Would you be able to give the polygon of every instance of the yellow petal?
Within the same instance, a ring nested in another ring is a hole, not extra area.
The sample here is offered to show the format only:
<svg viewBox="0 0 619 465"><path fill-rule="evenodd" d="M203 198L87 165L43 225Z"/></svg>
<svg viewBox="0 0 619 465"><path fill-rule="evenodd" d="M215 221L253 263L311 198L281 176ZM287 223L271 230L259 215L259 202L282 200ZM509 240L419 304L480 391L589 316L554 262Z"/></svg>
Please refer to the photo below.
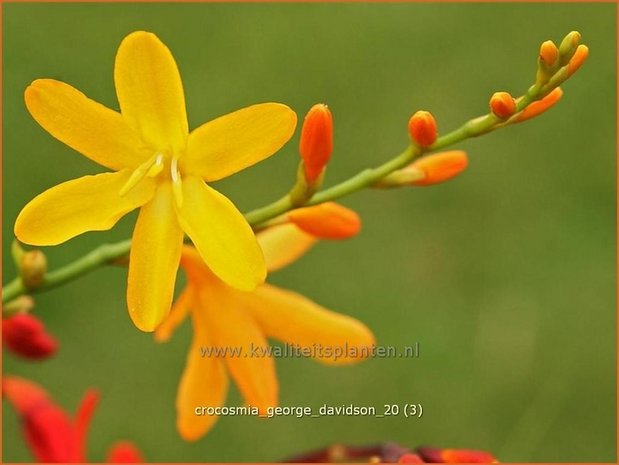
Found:
<svg viewBox="0 0 619 465"><path fill-rule="evenodd" d="M221 279L231 286L243 290L252 290L266 278L266 270L263 255L251 228L243 216L227 198L205 184L202 180L195 177L183 178L182 187L183 202L182 207L178 208L179 221L183 229L189 236L210 269Z"/></svg>
<svg viewBox="0 0 619 465"><path fill-rule="evenodd" d="M172 301L177 269L179 264L183 237L183 233L177 221L173 203L172 189L168 182L159 186L153 199L141 209L133 235L128 274L127 302L130 315L135 325L143 331L153 331L168 314Z"/></svg>
<svg viewBox="0 0 619 465"><path fill-rule="evenodd" d="M173 304L167 317L157 328L154 334L154 337L157 342L166 342L171 338L172 334L180 324L184 322L190 310L191 301L193 297L191 287L186 287Z"/></svg>
<svg viewBox="0 0 619 465"><path fill-rule="evenodd" d="M208 323L204 317L204 309L195 309L192 313L193 320L194 336L187 358L187 363L179 385L176 402L177 416L177 428L182 438L189 441L195 441L207 433L217 421L218 416L212 415L196 415L196 408L207 407L218 407L224 405L228 389L228 378L223 360L216 357L201 357L201 347L213 346L213 342L207 331Z"/></svg>
<svg viewBox="0 0 619 465"><path fill-rule="evenodd" d="M302 347L312 348L319 344L322 348L322 353L315 352L317 360L329 364L346 364L358 362L364 356L369 355L369 349L375 342L372 332L361 322L351 317L333 312L322 307L299 294L264 284L251 294L245 294L244 298L249 312L258 323L266 336L275 338L289 344L297 344ZM341 356L333 356L341 350ZM356 353L350 349L355 348Z"/></svg>
<svg viewBox="0 0 619 465"><path fill-rule="evenodd" d="M280 269L295 261L303 255L316 243L317 239L311 235L299 229L296 225L287 223L271 227L258 233L256 236L264 254L267 270L270 272Z"/></svg>
<svg viewBox="0 0 619 465"><path fill-rule="evenodd" d="M261 330L245 309L239 306L243 304L237 296L244 294L229 287L221 282L217 283L209 281L210 285L201 287L199 297L205 320L205 324L209 329L215 347L235 349L240 348L242 355L227 353L224 357L225 363L247 404L259 408L262 413L267 407L276 406L278 402L278 385L273 358L268 354L269 346Z"/></svg>
<svg viewBox="0 0 619 465"><path fill-rule="evenodd" d="M137 31L127 36L122 42L117 52L114 73L117 94L123 118L139 133L144 141L155 150L180 156L185 149L188 129L183 88L178 68L170 51L154 34L141 31Z"/></svg>
<svg viewBox="0 0 619 465"><path fill-rule="evenodd" d="M293 135L296 124L296 114L286 105L275 103L263 103L244 108L211 121L192 131L189 137L187 153L182 165L185 172L196 174L208 181L221 179L255 164L267 158L279 150Z"/></svg>
<svg viewBox="0 0 619 465"><path fill-rule="evenodd" d="M107 230L114 226L119 219L130 211L142 205L152 198L155 189L153 181L148 179L138 184L133 190L123 197L119 195L121 188L131 175L130 169L115 173L106 173L93 176L87 176L65 182L49 189L36 197L23 208L15 223L15 235L21 241L28 244L41 246L56 245L85 232Z"/></svg>
<svg viewBox="0 0 619 465"><path fill-rule="evenodd" d="M129 127L120 114L88 98L84 94L67 84L51 79L40 79L33 82L25 91L25 103L33 118L47 131L57 139L96 162L113 170L136 167L149 155L143 152L142 143L138 135Z"/></svg>

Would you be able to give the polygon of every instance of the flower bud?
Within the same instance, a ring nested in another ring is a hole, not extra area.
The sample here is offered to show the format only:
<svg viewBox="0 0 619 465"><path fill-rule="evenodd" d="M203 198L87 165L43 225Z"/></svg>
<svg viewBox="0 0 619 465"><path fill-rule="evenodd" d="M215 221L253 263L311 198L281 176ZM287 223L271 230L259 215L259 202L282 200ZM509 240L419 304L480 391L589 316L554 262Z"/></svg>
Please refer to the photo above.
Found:
<svg viewBox="0 0 619 465"><path fill-rule="evenodd" d="M540 51L540 58L548 67L552 66L556 63L559 53L557 46L551 40L547 40L541 44Z"/></svg>
<svg viewBox="0 0 619 465"><path fill-rule="evenodd" d="M573 31L568 34L564 38L559 47L560 66L565 66L570 60L576 51L581 39L581 34L577 31Z"/></svg>
<svg viewBox="0 0 619 465"><path fill-rule="evenodd" d="M438 135L436 122L432 114L426 111L418 111L409 119L408 127L410 136L414 142L423 148L431 146L436 140Z"/></svg>
<svg viewBox="0 0 619 465"><path fill-rule="evenodd" d="M332 115L327 106L323 104L315 104L307 114L302 128L299 148L303 163L307 181L311 184L320 176L329 160L333 149L333 124Z"/></svg>
<svg viewBox="0 0 619 465"><path fill-rule="evenodd" d="M334 202L327 202L315 206L300 208L291 211L286 215L289 221L305 232L317 238L330 239L344 239L349 238L355 235L360 231L361 223L359 216L353 211Z"/></svg>
<svg viewBox="0 0 619 465"><path fill-rule="evenodd" d="M424 186L436 184L446 181L460 174L468 166L468 157L464 151L448 151L427 156L420 159L412 163L407 169L414 170L423 173L423 178L412 182L411 185L416 186Z"/></svg>
<svg viewBox="0 0 619 465"><path fill-rule="evenodd" d="M576 51L570 60L567 66L567 71L568 77L572 75L580 68L587 58L589 51L587 46L583 45L579 45L576 50Z"/></svg>
<svg viewBox="0 0 619 465"><path fill-rule="evenodd" d="M112 446L109 451L106 462L109 463L145 463L142 454L132 442L126 441L119 441Z"/></svg>
<svg viewBox="0 0 619 465"><path fill-rule="evenodd" d="M516 111L516 103L513 97L507 92L496 92L491 96L489 104L491 110L494 115L502 119L506 119L513 115Z"/></svg>
<svg viewBox="0 0 619 465"><path fill-rule="evenodd" d="M557 87L543 98L530 104L521 112L516 117L515 122L522 122L537 116L546 111L557 103L563 95L563 92L561 88Z"/></svg>
<svg viewBox="0 0 619 465"><path fill-rule="evenodd" d="M425 462L434 463L497 463L496 457L484 451L460 449L443 449L428 447L421 447L417 449L418 453Z"/></svg>
<svg viewBox="0 0 619 465"><path fill-rule="evenodd" d="M402 464L413 463L424 463L422 459L416 454L409 453L405 453L398 459L398 463Z"/></svg>
<svg viewBox="0 0 619 465"><path fill-rule="evenodd" d="M34 316L30 314L19 314L3 320L2 325L2 330L3 342L10 351L17 355L30 359L44 359L49 357L57 351L57 342L46 330L43 323Z"/></svg>
<svg viewBox="0 0 619 465"><path fill-rule="evenodd" d="M20 269L21 278L24 284L28 288L34 288L39 286L43 283L47 269L47 260L43 252L39 250L34 250L32 251L24 252L22 256L21 255Z"/></svg>
<svg viewBox="0 0 619 465"><path fill-rule="evenodd" d="M22 313L28 313L34 306L34 301L31 296L23 295L12 300L3 306L2 312L4 317L7 317Z"/></svg>

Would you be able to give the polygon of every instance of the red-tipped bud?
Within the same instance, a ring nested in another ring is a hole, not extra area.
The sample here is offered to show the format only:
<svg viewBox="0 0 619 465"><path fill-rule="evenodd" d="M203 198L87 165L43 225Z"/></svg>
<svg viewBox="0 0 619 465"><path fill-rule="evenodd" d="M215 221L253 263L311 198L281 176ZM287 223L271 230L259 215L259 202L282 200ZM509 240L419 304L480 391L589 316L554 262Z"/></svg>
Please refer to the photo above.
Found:
<svg viewBox="0 0 619 465"><path fill-rule="evenodd" d="M522 122L535 117L546 111L556 104L561 99L563 92L561 88L557 87L542 99L531 103L516 117L516 122Z"/></svg>
<svg viewBox="0 0 619 465"><path fill-rule="evenodd" d="M424 463L422 459L416 454L409 453L405 453L407 454L404 454L399 458L398 463L402 464L413 463L417 464L418 463Z"/></svg>
<svg viewBox="0 0 619 465"><path fill-rule="evenodd" d="M576 50L576 51L570 60L568 64L568 70L567 72L569 76L573 75L582 65L586 60L588 56L589 51L587 46L583 45L579 45Z"/></svg>
<svg viewBox="0 0 619 465"><path fill-rule="evenodd" d="M547 40L541 44L540 51L540 58L547 66L551 66L555 64L559 55L559 50L552 40Z"/></svg>
<svg viewBox="0 0 619 465"><path fill-rule="evenodd" d="M43 359L49 357L55 353L57 349L57 342L52 336L48 334L42 322L30 314L19 314L2 321L2 331L3 341L7 348L12 352L23 357L31 359Z"/></svg>
<svg viewBox="0 0 619 465"><path fill-rule="evenodd" d="M436 122L432 114L426 111L418 111L409 119L408 127L410 136L415 143L424 148L432 145L436 140L438 135Z"/></svg>
<svg viewBox="0 0 619 465"><path fill-rule="evenodd" d="M491 110L493 114L502 119L510 118L516 111L516 103L513 97L507 92L496 92L491 96L489 104Z"/></svg>
<svg viewBox="0 0 619 465"><path fill-rule="evenodd" d="M353 211L334 202L327 202L315 206L296 209L289 212L287 216L289 221L305 232L315 237L325 239L345 239L354 236L360 231L361 223L359 216Z"/></svg>
<svg viewBox="0 0 619 465"><path fill-rule="evenodd" d="M415 186L424 186L436 184L449 180L464 171L468 164L468 157L464 151L448 151L427 156L416 161L410 165L408 169L418 171L424 174L423 178L410 183Z"/></svg>
<svg viewBox="0 0 619 465"><path fill-rule="evenodd" d="M333 124L332 115L327 106L323 104L315 104L307 114L302 128L299 149L304 164L305 174L308 182L312 183L320 176L329 160L333 149Z"/></svg>
<svg viewBox="0 0 619 465"><path fill-rule="evenodd" d="M108 454L106 462L111 463L144 463L144 459L141 453L134 444L128 441L119 441L112 446Z"/></svg>

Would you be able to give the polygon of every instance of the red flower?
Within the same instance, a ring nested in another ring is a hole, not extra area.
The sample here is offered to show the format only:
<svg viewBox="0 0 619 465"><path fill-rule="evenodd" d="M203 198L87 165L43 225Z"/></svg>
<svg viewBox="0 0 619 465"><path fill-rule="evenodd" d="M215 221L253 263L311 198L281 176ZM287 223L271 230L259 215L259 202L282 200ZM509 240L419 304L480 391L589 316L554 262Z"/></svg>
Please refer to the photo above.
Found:
<svg viewBox="0 0 619 465"><path fill-rule="evenodd" d="M71 463L86 462L86 440L88 428L100 395L94 390L89 390L85 393L74 420L65 411L55 404L44 389L35 383L15 376L5 376L2 382L2 393L13 406L21 418L25 440L38 462L60 462ZM141 462L142 458L135 448L129 454L128 443L124 443L123 449L119 450L118 446L111 450L108 460L114 463L112 459L118 458L120 463Z"/></svg>
<svg viewBox="0 0 619 465"><path fill-rule="evenodd" d="M55 353L57 349L57 342L46 330L42 322L33 315L28 313L24 314L19 314L3 320L2 325L2 333L3 341L9 350L17 355L27 358L34 359L43 359L49 357Z"/></svg>

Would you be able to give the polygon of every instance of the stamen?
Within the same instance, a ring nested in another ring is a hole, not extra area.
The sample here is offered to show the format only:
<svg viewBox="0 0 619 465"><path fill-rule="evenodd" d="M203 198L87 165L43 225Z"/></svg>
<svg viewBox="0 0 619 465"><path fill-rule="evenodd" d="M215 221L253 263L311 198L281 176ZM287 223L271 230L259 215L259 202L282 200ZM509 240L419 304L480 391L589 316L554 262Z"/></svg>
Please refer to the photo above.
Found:
<svg viewBox="0 0 619 465"><path fill-rule="evenodd" d="M119 194L121 197L124 196L142 180L146 175L150 173L151 168L154 168L154 164L158 162L159 158L163 159L163 154L156 154L144 163L134 170L130 177L120 190ZM161 167L159 171L163 168Z"/></svg>
<svg viewBox="0 0 619 465"><path fill-rule="evenodd" d="M170 170L171 170L172 187L174 198L178 208L181 208L183 204L182 181L178 167L178 158L174 157L171 162Z"/></svg>
<svg viewBox="0 0 619 465"><path fill-rule="evenodd" d="M158 154L156 159L154 163L150 168L147 173L147 176L151 178L157 176L163 169L163 154Z"/></svg>

